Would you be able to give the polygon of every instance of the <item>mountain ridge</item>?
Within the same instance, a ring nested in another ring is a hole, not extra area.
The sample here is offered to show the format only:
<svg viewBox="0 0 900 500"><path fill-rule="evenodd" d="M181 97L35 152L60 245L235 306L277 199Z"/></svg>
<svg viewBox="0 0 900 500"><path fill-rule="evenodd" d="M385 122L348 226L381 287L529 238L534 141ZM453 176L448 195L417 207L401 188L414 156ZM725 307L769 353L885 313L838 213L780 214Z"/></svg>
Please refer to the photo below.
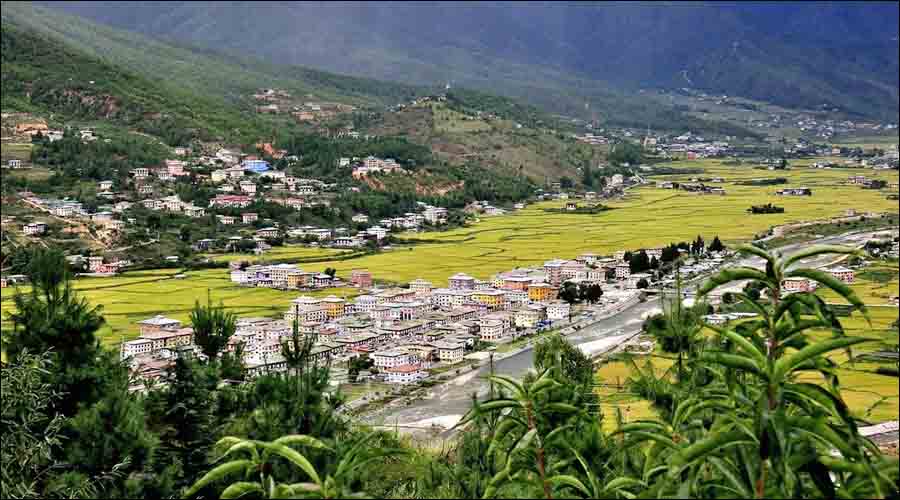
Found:
<svg viewBox="0 0 900 500"><path fill-rule="evenodd" d="M448 81L518 97L561 88L573 95L543 99L569 111L577 108L572 101L603 101L604 94L627 88L684 86L682 76L686 70L698 89L763 100L798 108L826 104L859 116L893 118L898 111L897 71L897 9L897 3L827 4L692 3L675 6L651 3L562 3L494 4L358 3L316 4L266 1L249 5L232 2L143 3L132 9L109 2L54 2L52 7L118 27L166 39L179 39L255 55L279 63L312 65L328 70L392 80L400 73L407 82L435 84ZM728 59L737 50L741 59ZM863 45L869 50L852 50Z"/></svg>

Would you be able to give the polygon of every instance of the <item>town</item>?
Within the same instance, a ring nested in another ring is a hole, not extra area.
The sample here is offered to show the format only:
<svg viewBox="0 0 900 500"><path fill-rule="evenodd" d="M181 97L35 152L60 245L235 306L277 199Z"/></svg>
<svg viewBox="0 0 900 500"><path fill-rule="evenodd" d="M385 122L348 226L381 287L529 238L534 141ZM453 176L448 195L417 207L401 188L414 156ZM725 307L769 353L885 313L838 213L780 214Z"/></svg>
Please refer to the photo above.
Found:
<svg viewBox="0 0 900 500"><path fill-rule="evenodd" d="M430 371L460 364L474 351L491 350L500 345L547 330L559 330L587 309L573 305L574 299L561 297L561 291L573 286L586 296L591 287L598 287L586 303L595 313L637 302L650 287L672 287L676 278L657 272L630 272L641 259L662 259L665 249L649 249L638 252L621 252L605 258L588 252L573 260L553 259L536 268L517 268L482 281L461 272L448 277L445 288L419 278L400 287L379 288L368 270L354 270L345 283L331 273L311 273L291 264L251 265L245 262L232 262L229 279L239 286L276 288L282 290L316 290L348 285L361 291L355 298L298 296L280 318L241 318L225 352L240 352L249 377L284 371L288 367L283 352L295 333L314 342L313 359L334 368L334 381L347 380L347 368L354 359L369 367L362 376L397 385L411 384L428 378ZM152 383L164 383L177 358L203 356L192 342L192 329L176 320L157 315L138 322L139 338L120 344L121 355L139 378ZM709 274L724 265L734 254L722 248L687 256L677 274L686 279ZM805 278L787 278L782 285L785 294L814 291L815 281ZM854 271L841 265L828 269L829 274L844 283L854 283ZM754 315L743 313L709 314L707 321L713 325Z"/></svg>

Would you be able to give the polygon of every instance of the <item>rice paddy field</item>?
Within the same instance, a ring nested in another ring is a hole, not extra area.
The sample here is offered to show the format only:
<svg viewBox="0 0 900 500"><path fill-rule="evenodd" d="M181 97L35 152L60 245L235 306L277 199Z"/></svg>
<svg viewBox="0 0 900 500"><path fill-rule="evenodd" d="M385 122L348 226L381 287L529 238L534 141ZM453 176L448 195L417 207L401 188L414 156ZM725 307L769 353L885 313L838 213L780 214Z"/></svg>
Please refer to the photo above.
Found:
<svg viewBox="0 0 900 500"><path fill-rule="evenodd" d="M509 215L483 219L469 227L448 231L412 235L423 243L348 260L329 260L343 251L293 246L275 248L262 259L318 260L299 264L304 270L321 271L330 266L346 277L354 269L369 269L377 280L404 283L420 277L431 281L437 286L444 286L449 275L462 271L482 279L515 267L539 264L550 258L573 258L582 252L611 253L618 250L660 246L675 241L690 240L700 234L709 241L717 234L727 242L745 241L773 225L839 215L852 208L859 211L898 212L897 201L886 200L885 192L844 185L848 176L859 173L897 183L898 173L851 169L817 170L802 167L803 162L792 163L793 170L777 172L753 169L750 165L734 166L708 160L678 163L673 166L705 168L704 177L724 177L727 196L701 195L646 186L631 190L625 198L608 204L616 209L594 215L545 212L545 208L560 208L561 202L548 202L533 205ZM225 268L187 272L184 279L174 279L175 270L133 272L114 278L79 279L74 287L92 303L103 307L108 324L101 333L105 343L114 344L137 336L137 321L162 313L185 322L195 299L205 300L207 294L241 316L279 316L298 293L233 286ZM773 192L783 186L740 186L732 183L746 178L789 177L791 186L807 185L815 191L813 197L778 197ZM786 208L785 214L747 215L747 207L770 202ZM4 319L12 307L13 289L3 289L0 310ZM318 295L353 296L355 289L316 291ZM248 256L226 255L214 257L222 261ZM694 175L674 176L665 179L686 180Z"/></svg>
<svg viewBox="0 0 900 500"><path fill-rule="evenodd" d="M311 247L296 245L285 245L287 246L274 247L262 255L236 254L238 253L222 254L212 254L208 256L213 260L219 262L229 262L233 260L241 260L256 263L256 262L271 261L289 259L297 259L297 260L335 257L349 252L345 250Z"/></svg>
<svg viewBox="0 0 900 500"><path fill-rule="evenodd" d="M859 173L896 183L899 179L896 171L884 172L856 169L819 170L801 167L799 161L793 170L777 172L756 170L749 166L729 166L716 161L678 163L673 166L702 167L707 171L701 176L725 178L726 196L702 195L647 186L630 191L624 200L608 203L614 210L594 215L544 212L544 208L560 208L562 202L549 202L532 205L511 215L483 219L473 226L445 232L416 234L415 238L430 243L341 262L321 262L308 266L315 271L334 266L341 274L356 268L367 268L379 279L403 283L421 277L442 287L450 275L461 270L484 280L497 272L515 267L538 264L550 258L572 258L583 252L610 253L618 250L660 246L672 242L692 239L700 234L710 241L716 234L727 242L745 241L774 225L841 215L848 209L898 213L898 202L886 199L886 192L864 189L844 184L848 176ZM789 177L791 186L807 186L813 189L813 197L778 197L773 193L784 186L739 186L734 181L772 177ZM783 214L747 215L746 208L771 202L787 209ZM665 176L670 180L684 181L695 175Z"/></svg>
<svg viewBox="0 0 900 500"><path fill-rule="evenodd" d="M227 269L206 270L187 272L185 279L175 279L178 270L141 271L110 278L86 278L76 280L74 286L78 293L93 304L102 306L102 313L107 322L100 333L101 340L110 346L135 338L139 334L137 322L159 314L188 323L191 310L196 299L205 304L208 295L215 304L221 303L227 309L242 317L276 317L284 313L292 300L298 296L298 292L288 292L265 288L247 288L237 286L231 282ZM348 298L360 293L356 290L346 287L305 293L314 296L334 295ZM12 310L14 289L3 289L0 311L6 321L6 314ZM4 321L4 329L12 327L9 322Z"/></svg>

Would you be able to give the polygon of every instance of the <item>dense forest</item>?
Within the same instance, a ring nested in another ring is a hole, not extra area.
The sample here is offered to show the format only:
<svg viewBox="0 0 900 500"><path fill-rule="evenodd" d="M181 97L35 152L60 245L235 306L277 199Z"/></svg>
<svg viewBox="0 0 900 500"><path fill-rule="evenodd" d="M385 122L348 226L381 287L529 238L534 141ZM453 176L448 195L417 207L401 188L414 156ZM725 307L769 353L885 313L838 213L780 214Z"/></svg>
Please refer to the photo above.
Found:
<svg viewBox="0 0 900 500"><path fill-rule="evenodd" d="M898 461L883 454L857 430L861 422L849 412L827 354L870 340L845 334L838 314L814 293L780 294L783 278L804 276L837 293L855 310L867 315L866 307L849 287L822 272L792 268L796 260L822 254L855 252L837 247L812 247L788 258L752 247L738 249L767 260L766 271L744 268L724 270L701 287L701 297L734 281L750 280L764 294L731 296L759 314L756 319L721 327L704 324L705 302L686 308L678 298L666 301L663 313L647 323L647 332L678 360L665 376L633 363L629 389L651 401L659 417L625 423L621 413L605 414L593 388L597 382L590 359L556 335L536 345L534 370L521 380L493 375L490 398L475 402L458 427L464 431L439 451L420 447L392 432L378 432L357 424L339 411L346 399L328 390L328 362L313 362L309 353L315 339L294 333L282 347L289 369L247 380L237 357L222 350L235 330L235 317L212 303L194 305L190 320L202 358L178 360L165 385L131 392L128 373L116 354L101 347L95 334L104 322L102 312L74 293L62 254L41 250L31 256L28 272L34 287L15 296L14 327L3 345L9 361L2 367L2 467L0 493L4 498L238 498L344 498L352 496L411 498L574 498L697 497L889 498L898 496ZM804 372L822 373L822 384L811 383ZM833 333L828 338L814 333L822 329Z"/></svg>

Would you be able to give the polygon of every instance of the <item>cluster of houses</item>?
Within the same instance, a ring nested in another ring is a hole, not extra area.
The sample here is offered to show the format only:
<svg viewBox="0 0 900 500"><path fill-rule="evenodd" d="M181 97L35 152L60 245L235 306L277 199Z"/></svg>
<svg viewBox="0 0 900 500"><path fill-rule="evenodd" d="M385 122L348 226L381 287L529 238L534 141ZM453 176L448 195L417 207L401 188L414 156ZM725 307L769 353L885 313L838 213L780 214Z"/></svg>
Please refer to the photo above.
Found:
<svg viewBox="0 0 900 500"><path fill-rule="evenodd" d="M776 191L775 194L779 196L812 196L812 191L810 187L800 186L802 187L790 188L786 188Z"/></svg>
<svg viewBox="0 0 900 500"><path fill-rule="evenodd" d="M847 181L848 185L854 185L870 189L880 189L888 185L888 182L868 178L863 175L855 175L849 177ZM896 182L891 185L892 189L898 187Z"/></svg>
<svg viewBox="0 0 900 500"><path fill-rule="evenodd" d="M115 217L115 213L123 211L126 206L100 206L96 212L90 213L84 208L82 203L74 200L66 199L61 200L40 198L29 191L18 192L19 197L28 203L58 218L65 219L79 219L91 222L99 228L111 234L125 230L126 222ZM45 235L48 228L46 223L37 221L23 226L22 230L24 234L35 237Z"/></svg>
<svg viewBox="0 0 900 500"><path fill-rule="evenodd" d="M815 291L818 283L808 278L800 277L790 277L784 279L782 283L782 291L787 294L805 292L811 292ZM835 278L846 284L852 284L855 280L855 271L843 266L838 266L828 269L826 272Z"/></svg>
<svg viewBox="0 0 900 500"><path fill-rule="evenodd" d="M264 287L282 289L316 289L331 288L341 282L331 275L323 273L306 272L292 264L254 265L247 266L241 263L236 263L230 271L230 278L233 283L244 286Z"/></svg>
<svg viewBox="0 0 900 500"><path fill-rule="evenodd" d="M372 374L391 384L412 383L428 376L428 369L462 362L466 352L480 343L508 342L521 333L571 319L571 305L557 298L562 283L597 284L609 288L610 294L633 294L640 279L652 280L651 275L631 274L622 252L609 259L588 253L571 260L552 259L537 267L512 269L484 281L461 272L450 276L445 287L436 287L429 281L418 279L401 288L378 289L369 270L353 270L346 282L330 274L307 272L291 264L261 265L234 264L230 272L232 281L243 286L261 286L300 290L315 290L347 285L357 288L363 293L353 298L300 296L294 300L281 319L242 320L227 349L236 350L240 344L249 375L287 369L281 346L292 333L295 323L301 336L315 338L314 357L319 360L344 360L365 355L374 362ZM199 355L191 342L191 332L175 320L158 317L140 323L142 336L122 345L122 357L131 360L136 372L150 378L162 376L165 368L181 355ZM650 249L651 254L661 253L661 249Z"/></svg>
<svg viewBox="0 0 900 500"><path fill-rule="evenodd" d="M338 161L338 167L353 166L352 176L356 179L362 179L371 174L386 173L403 173L404 171L401 165L395 160L390 158L384 159L371 156L363 159L355 158L340 158Z"/></svg>
<svg viewBox="0 0 900 500"><path fill-rule="evenodd" d="M166 211L174 213L180 213L192 218L204 217L206 214L205 208L196 206L192 203L182 201L177 195L156 199L147 199L140 201L143 206L151 210L162 211Z"/></svg>

